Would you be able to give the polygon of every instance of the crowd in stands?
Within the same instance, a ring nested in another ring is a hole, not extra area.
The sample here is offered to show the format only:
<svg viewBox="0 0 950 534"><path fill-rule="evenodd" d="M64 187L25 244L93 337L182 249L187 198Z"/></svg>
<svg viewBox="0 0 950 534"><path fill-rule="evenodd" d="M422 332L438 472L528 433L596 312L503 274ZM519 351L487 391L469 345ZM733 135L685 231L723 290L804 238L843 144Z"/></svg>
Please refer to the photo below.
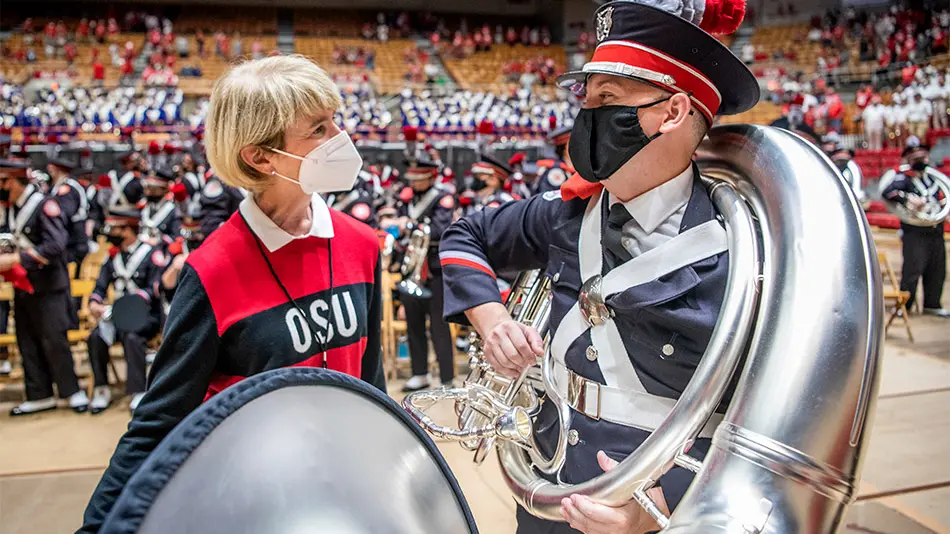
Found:
<svg viewBox="0 0 950 534"><path fill-rule="evenodd" d="M3 112L3 127L49 128L56 127L68 129L111 131L115 128L150 126L165 126L179 123L186 119L181 112L183 97L182 91L151 88L137 95L133 88L121 88L110 90L95 88L41 89L34 99L28 99L20 86L4 83L0 88L0 106Z"/></svg>
<svg viewBox="0 0 950 534"><path fill-rule="evenodd" d="M540 55L535 58L522 61L518 59L506 62L503 67L502 73L507 81L519 83L526 88L530 88L536 83L542 86L553 85L557 76L563 73L556 64L555 59Z"/></svg>
<svg viewBox="0 0 950 534"><path fill-rule="evenodd" d="M143 12L130 11L118 22L115 17L95 19L84 18L70 24L63 21L51 22L38 31L29 17L13 29L17 38L4 41L0 53L3 61L24 64L35 63L45 59L66 61L68 72L74 74L78 59L82 66L91 65L91 80L95 85L104 82L106 66L118 68L121 73L120 84L137 80L135 62L140 56L146 60L141 79L147 85L165 86L177 84L178 77L203 77L201 62L212 56L224 62L240 57L258 58L275 51L266 50L259 37L255 36L247 44L238 30L228 34L220 30L208 34L213 44L209 43L204 30L199 28L193 35L176 34L174 24L170 19ZM140 33L144 38L131 39L130 33ZM185 63L176 73L178 59ZM81 54L82 47L89 49L87 54ZM37 47L43 52L41 57L37 52Z"/></svg>
<svg viewBox="0 0 950 534"><path fill-rule="evenodd" d="M384 129L389 127L393 121L392 113L368 91L356 91L343 94L344 103L343 109L337 113L337 123L345 126L348 131L352 132Z"/></svg>
<svg viewBox="0 0 950 534"><path fill-rule="evenodd" d="M870 149L880 149L885 146L902 146L909 136L915 136L919 139L927 139L933 130L946 130L950 124L950 109L950 71L941 71L932 66L921 68L914 67L915 71L909 83L897 87L891 94L887 102L869 87L862 88L858 93L856 102L860 113Z"/></svg>
<svg viewBox="0 0 950 534"><path fill-rule="evenodd" d="M876 149L902 147L911 135L925 141L935 134L950 136L950 69L940 69L930 63L924 66L910 65L906 74L895 86L862 85L856 93L850 119L856 125L852 132L846 132L844 126L849 112L835 88L828 85L825 79L819 76L807 78L801 73L791 77L785 76L771 84L768 98L775 104L782 107L782 115L797 123L803 123L820 135L833 131L838 133L864 133L868 149Z"/></svg>
<svg viewBox="0 0 950 534"><path fill-rule="evenodd" d="M881 12L858 10L853 7L831 10L823 17L815 17L808 28L797 34L788 49L780 47L773 49L770 57L750 43L745 45L740 52L742 60L748 64L760 61L782 59L795 61L797 57L796 49L809 43L820 46L815 67L818 74L827 75L853 63L875 63L879 75L905 67L910 63L922 61L931 56L948 52L950 48L950 7L934 12L892 6L889 10ZM853 50L857 54L856 58L851 57Z"/></svg>
<svg viewBox="0 0 950 534"><path fill-rule="evenodd" d="M111 132L115 129L155 126L186 126L194 129L203 125L207 109L207 99L196 100L187 114L183 110L183 92L178 88L149 88L139 93L130 87L107 90L100 88L43 89L31 100L20 86L5 83L0 88L0 106L4 119L2 127L15 128ZM444 97L435 97L427 91L417 93L407 90L401 95L400 118L402 124L470 133L483 121L492 122L498 129L524 132L546 130L555 125L569 125L577 110L576 103L549 99L521 90L510 96L482 93L460 92ZM384 104L375 97L365 81L341 79L344 105L337 114L337 121L351 131L359 132L383 130L393 125L394 117Z"/></svg>
<svg viewBox="0 0 950 534"><path fill-rule="evenodd" d="M375 51L361 47L344 47L338 45L334 47L331 59L332 63L336 65L347 65L365 68L372 70L375 68Z"/></svg>
<svg viewBox="0 0 950 534"><path fill-rule="evenodd" d="M523 26L520 32L510 25L505 31L501 25L496 25L493 33L490 25L486 24L470 32L462 29L455 31L450 45L444 47L444 51L455 59L467 58L479 52L486 52L491 50L493 46L505 44L511 46L519 45L524 46L551 46L550 30L546 27L535 27ZM443 34L435 33L430 38L434 45L439 45Z"/></svg>
<svg viewBox="0 0 950 534"><path fill-rule="evenodd" d="M471 131L485 121L491 122L496 129L504 131L546 131L552 128L571 125L578 109L575 101L546 99L526 90L518 90L511 96L465 91L442 97L435 97L426 91L415 93L403 91L400 104L402 124L432 130L441 130L450 133L457 131Z"/></svg>

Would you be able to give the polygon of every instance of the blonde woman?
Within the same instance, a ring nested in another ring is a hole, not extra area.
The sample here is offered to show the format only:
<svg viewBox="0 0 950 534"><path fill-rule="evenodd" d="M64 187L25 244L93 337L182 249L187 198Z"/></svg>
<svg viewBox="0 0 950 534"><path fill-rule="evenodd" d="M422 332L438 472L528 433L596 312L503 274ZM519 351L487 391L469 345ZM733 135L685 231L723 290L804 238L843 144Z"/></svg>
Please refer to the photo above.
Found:
<svg viewBox="0 0 950 534"><path fill-rule="evenodd" d="M151 372L148 389L90 502L80 532L96 532L130 476L171 429L203 401L244 378L271 369L292 366L321 366L360 378L385 391L380 355L380 276L377 238L369 227L328 207L318 193L351 189L363 162L348 135L333 122L333 113L341 104L339 91L326 73L313 63L298 55L255 60L236 67L217 82L212 94L206 132L208 159L218 176L228 184L251 192L237 212L187 258L171 307L162 344Z"/></svg>

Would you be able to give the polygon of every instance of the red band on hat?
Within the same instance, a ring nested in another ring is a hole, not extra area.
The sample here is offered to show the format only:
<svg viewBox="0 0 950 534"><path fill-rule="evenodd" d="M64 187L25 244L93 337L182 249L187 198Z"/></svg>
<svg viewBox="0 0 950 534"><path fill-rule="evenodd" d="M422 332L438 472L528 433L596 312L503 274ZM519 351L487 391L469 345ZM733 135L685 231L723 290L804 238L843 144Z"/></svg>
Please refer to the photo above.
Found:
<svg viewBox="0 0 950 534"><path fill-rule="evenodd" d="M720 107L722 99L713 83L694 68L661 52L641 44L627 41L607 41L597 47L590 62L608 62L619 63L645 69L670 76L676 81L674 86L651 80L651 82L674 92L681 92L690 94L693 101L710 122Z"/></svg>

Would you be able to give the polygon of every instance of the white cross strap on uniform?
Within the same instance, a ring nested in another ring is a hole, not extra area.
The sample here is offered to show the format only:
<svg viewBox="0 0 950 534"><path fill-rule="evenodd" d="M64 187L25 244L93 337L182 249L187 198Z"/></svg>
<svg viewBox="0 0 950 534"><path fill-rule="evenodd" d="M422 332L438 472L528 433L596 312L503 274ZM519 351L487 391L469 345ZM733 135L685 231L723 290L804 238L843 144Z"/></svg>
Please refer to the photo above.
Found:
<svg viewBox="0 0 950 534"><path fill-rule="evenodd" d="M127 171L118 182L117 186L113 191L111 202L111 207L118 209L126 209L132 206L132 205L125 195L124 189L136 178L134 171Z"/></svg>
<svg viewBox="0 0 950 534"><path fill-rule="evenodd" d="M118 278L115 289L117 293L125 294L133 292L139 289L134 282L134 276L144 260L151 253L151 247L143 243L139 243L130 256L128 264L124 261L121 254L117 254L113 260L113 269ZM122 280L122 284L117 283Z"/></svg>
<svg viewBox="0 0 950 534"><path fill-rule="evenodd" d="M175 208L174 202L166 199L158 208L153 215L152 212L152 205L146 206L142 213L142 220L143 226L156 229L169 217Z"/></svg>
<svg viewBox="0 0 950 534"><path fill-rule="evenodd" d="M434 186L419 199L419 202L409 207L409 215L411 219L418 220L428 209L436 199L443 191L439 186Z"/></svg>
<svg viewBox="0 0 950 534"><path fill-rule="evenodd" d="M22 233L25 226L32 217L36 210L44 200L44 195L35 190L32 185L23 193L29 195L27 199L14 218L12 214L12 209L7 209L8 217L8 225L16 238L18 247L23 250L35 249L35 244L27 237Z"/></svg>
<svg viewBox="0 0 950 534"><path fill-rule="evenodd" d="M85 221L88 217L88 210L89 202L86 189L85 191L80 184L73 179L67 177L55 185L52 190L58 192L62 186L68 186L77 193L80 199L79 205L76 213L70 218L70 222L76 222Z"/></svg>
<svg viewBox="0 0 950 534"><path fill-rule="evenodd" d="M592 327L583 314L579 303L575 303L559 324L551 343L552 355L555 361L555 383L563 397L569 398L573 386L578 411L620 424L650 430L663 420L675 404L675 400L651 394L646 391L628 354L615 321L610 320ZM605 297L654 280L706 258L727 251L727 237L725 231L715 219L685 231L677 236L613 269L603 278L601 296ZM581 278L586 281L602 272L601 226L603 194L590 199L582 223L578 243ZM580 385L565 364L565 355L571 344L589 329L593 348L598 356L596 360L605 381L605 387L589 380ZM585 400L580 405L576 395L582 395ZM588 404L599 398L595 408Z"/></svg>

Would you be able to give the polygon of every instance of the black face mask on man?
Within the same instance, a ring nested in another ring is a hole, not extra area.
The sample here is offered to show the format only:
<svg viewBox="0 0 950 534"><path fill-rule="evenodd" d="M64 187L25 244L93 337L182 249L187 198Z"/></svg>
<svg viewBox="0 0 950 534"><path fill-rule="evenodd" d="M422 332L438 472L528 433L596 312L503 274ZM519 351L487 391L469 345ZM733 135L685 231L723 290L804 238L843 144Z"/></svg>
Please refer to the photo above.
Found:
<svg viewBox="0 0 950 534"><path fill-rule="evenodd" d="M9 205L10 203L10 191L4 188L0 188L0 203L4 204L5 205Z"/></svg>
<svg viewBox="0 0 950 534"><path fill-rule="evenodd" d="M590 182L599 182L607 179L661 133L650 136L645 134L640 123L638 111L669 100L672 96L639 106L629 106L615 105L580 109L572 129L569 151L572 164L581 177Z"/></svg>
<svg viewBox="0 0 950 534"><path fill-rule="evenodd" d="M911 163L911 167L914 171L921 172L925 171L928 166L926 161L922 160L918 160Z"/></svg>
<svg viewBox="0 0 950 534"><path fill-rule="evenodd" d="M113 246L117 247L121 246L125 238L119 234L107 234L107 241Z"/></svg>

